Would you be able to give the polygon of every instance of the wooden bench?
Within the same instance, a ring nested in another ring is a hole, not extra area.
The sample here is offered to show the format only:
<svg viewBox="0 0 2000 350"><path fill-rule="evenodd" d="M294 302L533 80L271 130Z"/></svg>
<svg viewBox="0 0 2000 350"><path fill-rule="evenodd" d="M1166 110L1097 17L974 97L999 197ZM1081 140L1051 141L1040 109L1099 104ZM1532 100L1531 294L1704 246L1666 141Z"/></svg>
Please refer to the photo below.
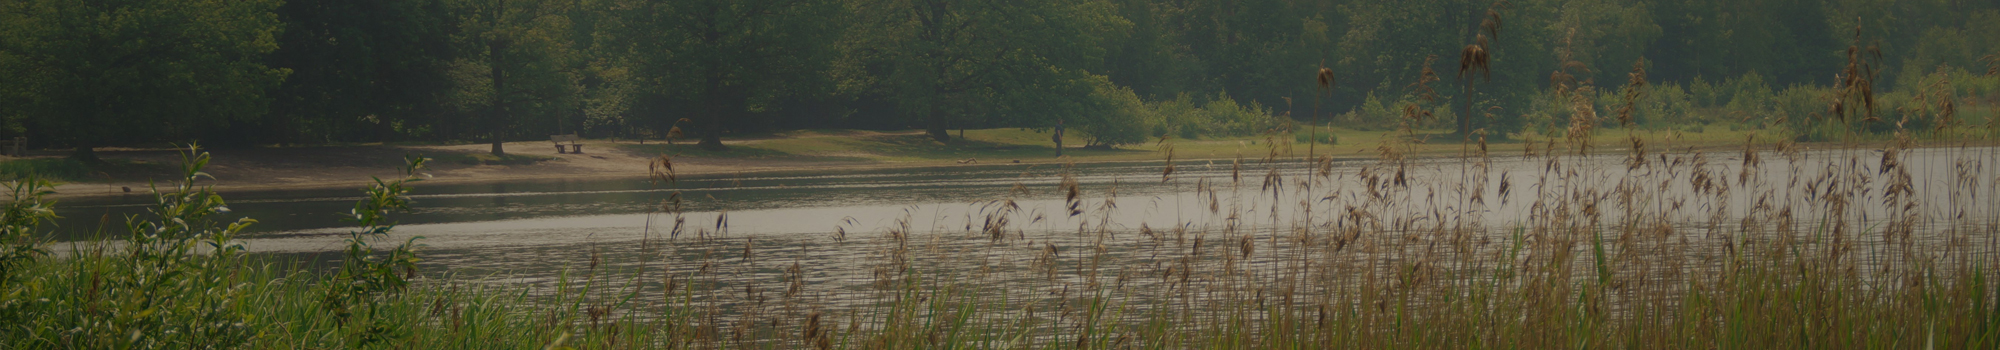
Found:
<svg viewBox="0 0 2000 350"><path fill-rule="evenodd" d="M571 153L580 154L584 153L583 146L579 141L582 140L575 134L566 134L564 135L551 135L550 140L554 145L559 154L566 154Z"/></svg>

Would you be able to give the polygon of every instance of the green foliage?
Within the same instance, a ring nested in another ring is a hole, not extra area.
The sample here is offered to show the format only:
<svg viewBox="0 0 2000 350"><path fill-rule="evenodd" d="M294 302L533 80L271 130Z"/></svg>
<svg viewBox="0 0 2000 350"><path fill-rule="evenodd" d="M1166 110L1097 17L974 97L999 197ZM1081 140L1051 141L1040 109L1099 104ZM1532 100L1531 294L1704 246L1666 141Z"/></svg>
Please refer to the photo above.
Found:
<svg viewBox="0 0 2000 350"><path fill-rule="evenodd" d="M342 265L330 279L320 285L324 288L323 307L348 326L347 333L355 344L366 345L387 340L406 326L382 316L381 303L385 295L401 292L408 288L410 279L415 277L419 236L411 237L384 254L377 254L372 242L386 239L396 224L386 217L391 212L408 210L407 184L423 180L419 172L429 159L410 155L401 171L404 177L396 180L375 179L364 191L364 197L356 203L346 220L358 226L356 231L350 231L344 241L347 245L343 252Z"/></svg>
<svg viewBox="0 0 2000 350"><path fill-rule="evenodd" d="M109 247L78 251L58 264L75 270L50 270L44 263L29 267L31 281L0 286L0 294L7 295L0 315L18 327L8 327L0 338L52 347L91 348L150 348L235 347L245 344L259 333L245 324L253 320L246 311L250 288L235 274L244 264L241 244L235 238L254 221L246 218L227 223L214 222L213 215L229 212L225 202L207 186L195 183L208 175L201 171L210 158L190 144L176 182L153 187L155 202L145 217L127 217L125 243L116 255L104 255Z"/></svg>
<svg viewBox="0 0 2000 350"><path fill-rule="evenodd" d="M1281 126L1283 121L1271 115L1271 110L1255 104L1243 105L1226 95L1218 94L1200 104L1187 95L1180 95L1172 99L1153 102L1146 105L1149 112L1148 123L1155 125L1155 136L1172 135L1185 139L1197 139L1203 137L1229 137L1255 135L1269 132Z"/></svg>
<svg viewBox="0 0 2000 350"><path fill-rule="evenodd" d="M79 181L93 177L93 170L90 164L72 159L64 158L31 158L0 161L0 178L11 179L21 179L32 177L70 181Z"/></svg>
<svg viewBox="0 0 2000 350"><path fill-rule="evenodd" d="M1634 104L1633 122L1637 126L1645 128L1661 128L1674 125L1706 124L1718 121L1712 116L1694 114L1694 106L1691 96L1676 83L1653 84L1644 88L1644 92ZM1600 90L1595 102L1598 109L1602 111L1616 111L1623 103L1623 92L1614 90ZM1603 126L1609 127L1617 126L1618 121L1613 118L1605 118Z"/></svg>
<svg viewBox="0 0 2000 350"><path fill-rule="evenodd" d="M1194 103L1188 95L1182 94L1173 99L1152 102L1147 104L1154 119L1148 122L1156 128L1155 136L1165 136L1170 135L1185 139L1197 139L1204 133L1209 124L1206 113L1199 106Z"/></svg>
<svg viewBox="0 0 2000 350"><path fill-rule="evenodd" d="M1203 110L1207 115L1208 122L1211 132L1219 136L1234 136L1249 135L1269 132L1280 125L1280 121L1272 116L1272 111L1254 102L1247 104L1241 104L1225 95L1218 95L1203 106Z"/></svg>
<svg viewBox="0 0 2000 350"><path fill-rule="evenodd" d="M212 129L257 119L266 112L266 91L284 78L288 71L263 65L262 56L274 50L281 24L272 12L279 0L215 1L187 0L145 0L106 2L88 2L53 0L13 0L0 3L0 53L0 75L8 76L7 89L0 91L0 104L11 105L10 122L18 122L35 141L47 145L84 148L200 137Z"/></svg>
<svg viewBox="0 0 2000 350"><path fill-rule="evenodd" d="M49 189L53 184L34 175L6 182L6 187L9 191L9 201L0 205L0 294L9 291L16 278L15 271L37 259L48 255L49 251L42 246L42 238L39 229L41 224L58 218L52 209L54 202L44 198L55 192Z"/></svg>
<svg viewBox="0 0 2000 350"><path fill-rule="evenodd" d="M459 28L452 40L462 53L449 69L456 88L447 98L457 114L472 127L467 134L491 142L494 155L503 154L501 142L518 137L545 137L548 133L529 133L516 126L541 121L539 117L554 116L576 108L575 72L564 69L576 58L570 48L568 29L572 23L566 14L572 9L573 1L543 0L455 0L452 5Z"/></svg>
<svg viewBox="0 0 2000 350"><path fill-rule="evenodd" d="M278 48L267 56L269 66L291 70L284 82L269 92L272 99L270 114L256 123L229 129L217 141L230 141L238 145L282 143L314 143L332 141L393 141L412 138L462 138L475 135L439 135L434 125L462 122L450 118L445 92L454 88L448 74L456 53L450 40L457 21L443 0L286 0L275 11L285 27L277 39Z"/></svg>
<svg viewBox="0 0 2000 350"><path fill-rule="evenodd" d="M729 127L742 127L762 110L773 110L772 102L785 97L823 94L830 88L828 71L837 58L831 49L844 29L835 25L848 17L841 3L829 0L704 0L682 1L652 0L613 0L615 11L605 25L608 41L631 65L626 100L659 99L664 106L640 105L645 126L662 134L681 117L692 117L692 134L701 137L700 144L712 150L721 150L720 135Z"/></svg>
<svg viewBox="0 0 2000 350"><path fill-rule="evenodd" d="M1392 108L1390 104L1401 105L1400 101L1391 101L1385 102L1377 97L1374 93L1370 92L1366 96L1362 103L1353 110L1338 116L1336 120L1355 129L1368 130L1393 128L1401 117L1400 112Z"/></svg>
<svg viewBox="0 0 2000 350"><path fill-rule="evenodd" d="M1329 130L1320 127L1316 132L1309 129L1296 131L1293 133L1295 142L1302 143L1307 143L1316 142L1320 144L1333 145L1339 144L1338 136Z"/></svg>
<svg viewBox="0 0 2000 350"><path fill-rule="evenodd" d="M1099 76L1090 80L1093 88L1089 103L1093 106L1077 116L1071 123L1073 129L1080 131L1088 146L1110 146L1134 144L1147 141L1148 121L1156 119L1130 88L1116 86L1103 77Z"/></svg>
<svg viewBox="0 0 2000 350"><path fill-rule="evenodd" d="M1114 6L1104 1L1059 1L963 2L940 0L865 0L854 3L859 22L881 24L854 28L850 38L857 65L865 67L864 89L892 104L900 115L914 116L934 139L949 140L946 129L971 125L1032 125L1045 128L1059 119L1082 113L1101 113L1095 110L1093 75L1086 71L1102 58L1104 37L1129 27L1129 21L1115 15Z"/></svg>
<svg viewBox="0 0 2000 350"><path fill-rule="evenodd" d="M413 140L522 140L581 131L590 137L662 137L684 117L688 134L717 150L724 135L811 128L896 129L919 127L941 141L949 128L1042 127L1103 112L1095 78L1128 90L1152 112L1138 133L1197 137L1260 133L1283 123L1258 120L1249 114L1300 116L1319 111L1354 129L1387 129L1403 124L1398 109L1424 69L1453 73L1451 54L1474 42L1491 1L1441 0L1362 2L1116 0L969 2L938 0L353 0L242 1L142 0L111 2L0 0L0 75L0 138L26 134L37 147L114 146L198 139L217 145ZM1576 78L1606 88L1625 80L1626 64L1644 58L1657 92L1677 85L1687 96L1647 97L1638 113L1642 127L1764 118L1780 109L1779 91L1795 86L1829 86L1840 69L1840 51L1859 25L1866 43L1882 47L1880 89L1912 90L1940 67L1983 73L2000 34L2000 3L1779 0L1647 2L1580 0L1521 0L1500 9L1506 27L1486 42L1492 78L1478 81L1447 78L1430 87L1442 93L1433 117L1463 117L1497 136L1550 124L1563 108L1546 100L1548 77L1564 61L1575 61ZM1989 96L1996 86L1973 75L1954 78L1960 96ZM1322 65L1338 73L1340 81L1328 95L1311 82ZM1426 120L1413 128L1435 128L1440 121Z"/></svg>

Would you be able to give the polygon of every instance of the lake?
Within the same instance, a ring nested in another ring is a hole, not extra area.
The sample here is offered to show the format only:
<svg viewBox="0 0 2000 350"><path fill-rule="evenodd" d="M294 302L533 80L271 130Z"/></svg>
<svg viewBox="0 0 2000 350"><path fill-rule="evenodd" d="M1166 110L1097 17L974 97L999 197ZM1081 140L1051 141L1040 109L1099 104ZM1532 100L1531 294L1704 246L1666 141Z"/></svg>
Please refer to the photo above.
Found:
<svg viewBox="0 0 2000 350"><path fill-rule="evenodd" d="M693 298L730 314L780 294L814 307L855 308L881 304L886 285L906 280L911 271L986 287L977 293L1027 300L1069 300L1071 292L1141 285L1133 300L1240 300L1241 295L1175 296L1191 284L1222 283L1234 290L1291 284L1310 274L1337 274L1315 264L1340 251L1390 264L1489 254L1522 242L1561 242L1563 251L1588 249L1590 230L1654 232L1633 227L1660 227L1657 238L1611 237L1621 249L1675 249L1685 271L1701 271L1741 245L1799 237L1825 237L1837 225L1865 251L1881 256L1898 245L1887 228L1905 224L1916 233L1899 244L1972 250L1980 257L1999 251L1991 234L1967 233L2000 217L1994 185L2000 150L1989 148L1935 148L1901 151L1885 170L1882 150L1770 151L1649 154L1637 165L1632 156L1444 158L1413 160L1337 159L1325 163L1258 159L1177 161L1167 176L1165 162L1052 165L1012 164L811 173L791 172L701 175L659 185L642 180L548 181L478 184L415 184L411 211L395 214L394 240L420 236L426 276L454 275L457 281L545 288L580 278L625 286L700 284ZM347 228L341 220L361 191L350 189L224 193L235 215L259 219L245 245L256 255L323 268L336 266ZM87 239L101 221L142 214L150 196L63 199L60 240ZM1781 228L1788 234L1748 234ZM1759 159L1745 172L1745 155Z"/></svg>

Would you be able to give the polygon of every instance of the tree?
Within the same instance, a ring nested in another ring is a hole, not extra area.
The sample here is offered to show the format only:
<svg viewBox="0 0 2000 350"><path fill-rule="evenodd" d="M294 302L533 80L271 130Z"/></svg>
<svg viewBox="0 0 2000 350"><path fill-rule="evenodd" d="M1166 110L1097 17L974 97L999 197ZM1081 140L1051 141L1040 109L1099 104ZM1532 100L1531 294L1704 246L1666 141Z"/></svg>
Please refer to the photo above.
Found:
<svg viewBox="0 0 2000 350"><path fill-rule="evenodd" d="M1090 76L1085 70L1103 57L1102 38L1131 25L1115 15L1110 4L1100 1L964 1L942 0L864 0L857 11L862 20L852 44L878 74L878 90L905 112L920 115L928 135L941 142L949 141L950 114L962 116L1007 113L1048 116L1065 112L1046 110L1058 100L1080 100L1089 96L1047 96L1044 89Z"/></svg>
<svg viewBox="0 0 2000 350"><path fill-rule="evenodd" d="M455 20L442 0L289 0L279 9L280 17L286 24L278 50L271 55L269 65L292 70L288 79L273 92L272 115L245 137L277 142L310 142L308 135L332 139L384 141L394 138L438 135L431 129L452 84L447 73L453 54L450 35Z"/></svg>
<svg viewBox="0 0 2000 350"><path fill-rule="evenodd" d="M813 76L823 75L833 58L830 51L846 9L840 3L828 0L619 0L613 10L617 19L612 37L634 66L632 77L640 95L682 99L698 111L692 120L697 126L701 147L713 150L727 149L719 139L726 119L744 117L757 103L801 88L794 83L813 80ZM677 117L659 116L671 121Z"/></svg>
<svg viewBox="0 0 2000 350"><path fill-rule="evenodd" d="M31 134L47 136L49 144L75 147L75 159L96 162L94 147L183 138L211 128L262 116L268 102L264 92L281 81L288 71L264 66L262 56L274 50L280 25L273 11L279 4L274 0L129 0L111 1L17 0L0 2L0 18L8 19L0 31L1 70L15 91L6 97Z"/></svg>
<svg viewBox="0 0 2000 350"><path fill-rule="evenodd" d="M461 90L458 95L461 111L469 115L478 115L484 130L474 132L489 139L493 155L504 155L503 142L518 131L514 130L523 116L538 115L554 116L575 105L569 101L575 94L572 76L562 69L570 54L565 39L569 37L567 11L574 2L567 0L462 0L458 5L460 30L457 40L462 53L454 68Z"/></svg>

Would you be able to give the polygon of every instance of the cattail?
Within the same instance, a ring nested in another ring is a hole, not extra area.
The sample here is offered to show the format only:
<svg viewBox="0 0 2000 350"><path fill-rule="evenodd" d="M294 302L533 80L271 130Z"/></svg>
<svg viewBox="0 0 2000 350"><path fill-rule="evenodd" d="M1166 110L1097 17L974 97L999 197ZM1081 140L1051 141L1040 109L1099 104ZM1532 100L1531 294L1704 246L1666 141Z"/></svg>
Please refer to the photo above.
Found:
<svg viewBox="0 0 2000 350"><path fill-rule="evenodd" d="M1641 98L1644 88L1647 84L1644 60L1642 59L1633 64L1632 72L1628 73L1629 79L1628 83L1624 88L1623 105L1617 112L1621 127L1631 128L1633 121L1633 115L1637 101Z"/></svg>
<svg viewBox="0 0 2000 350"><path fill-rule="evenodd" d="M1333 71L1330 68L1320 67L1316 74L1316 80L1319 87L1324 90L1331 89L1336 82Z"/></svg>

